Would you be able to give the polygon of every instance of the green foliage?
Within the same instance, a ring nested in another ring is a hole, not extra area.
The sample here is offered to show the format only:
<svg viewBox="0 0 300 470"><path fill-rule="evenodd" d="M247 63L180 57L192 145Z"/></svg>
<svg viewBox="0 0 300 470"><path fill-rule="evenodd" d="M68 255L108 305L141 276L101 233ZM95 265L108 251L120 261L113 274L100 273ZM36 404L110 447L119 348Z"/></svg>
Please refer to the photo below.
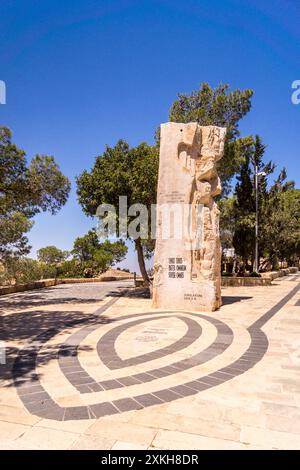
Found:
<svg viewBox="0 0 300 470"><path fill-rule="evenodd" d="M85 276L92 277L105 271L111 266L123 260L126 256L128 248L122 240L111 242L107 239L101 244L99 240L95 229L91 229L86 235L79 237L75 240L72 252L74 259L78 261L82 269L82 272Z"/></svg>
<svg viewBox="0 0 300 470"><path fill-rule="evenodd" d="M48 210L54 215L66 202L70 189L69 179L61 173L53 157L36 155L28 166L25 153L11 142L12 133L7 127L0 127L0 247L0 261L4 261L9 257L21 257L29 252L28 240L25 234L29 231L33 223L31 219L39 212Z"/></svg>
<svg viewBox="0 0 300 470"><path fill-rule="evenodd" d="M250 89L242 90L237 89L229 93L229 84L219 85L214 89L210 87L208 83L202 83L197 91L195 91L190 94L179 94L177 100L172 104L169 116L171 121L178 122L197 122L201 125L205 126L210 125L214 125L227 128L227 135L229 140L236 138L239 134L238 127L238 123L249 111L251 107L251 98L254 92Z"/></svg>
<svg viewBox="0 0 300 470"><path fill-rule="evenodd" d="M255 234L254 230L255 226L255 197L252 176L252 172L250 164L250 146L246 153L246 157L241 166L240 173L237 177L237 182L235 190L235 200L233 204L234 220L234 226L233 245L237 254L241 256L245 261L249 257L253 257L253 251L255 240Z"/></svg>
<svg viewBox="0 0 300 470"><path fill-rule="evenodd" d="M158 174L158 152L156 146L150 146L145 143L140 144L138 147L131 149L127 143L123 140L119 140L115 147L107 147L102 155L98 156L93 167L90 172L84 171L77 179L77 192L80 203L85 213L90 216L95 216L98 206L105 203L114 205L118 212L119 204L119 196L123 195L127 196L128 206L138 203L147 205L149 207L151 203L156 203L156 190Z"/></svg>
<svg viewBox="0 0 300 470"><path fill-rule="evenodd" d="M70 183L67 177L62 174L57 164L56 164L53 156L41 155L36 155L31 161L28 170L28 179L30 186L30 196L31 203L36 212L43 211L49 211L53 214L56 214L67 201L70 190Z"/></svg>
<svg viewBox="0 0 300 470"><path fill-rule="evenodd" d="M34 260L29 258L7 257L4 262L0 265L0 284L23 283L38 280L58 277L63 278L72 278L95 277L105 271L114 264L123 260L127 253L127 247L123 241L111 242L105 239L104 243L100 243L97 237L95 230L91 230L85 236L77 238L74 243L74 248L73 252L74 258L70 260L65 260L69 253L54 246L50 246L42 248L38 251L38 260Z"/></svg>
<svg viewBox="0 0 300 470"><path fill-rule="evenodd" d="M94 256L95 251L99 248L100 244L96 231L92 228L86 235L77 238L74 242L73 249L71 252L75 259L79 260L81 262L86 262L92 260Z"/></svg>
<svg viewBox="0 0 300 470"><path fill-rule="evenodd" d="M120 240L116 242L110 242L109 240L105 240L100 246L100 250L107 254L111 259L111 266L116 264L120 262L126 257L128 249L124 241Z"/></svg>
<svg viewBox="0 0 300 470"><path fill-rule="evenodd" d="M227 248L231 240L236 252L243 260L244 270L249 259L253 263L255 240L255 205L254 168L256 164L259 173L264 172L258 178L259 210L258 214L259 224L259 244L260 254L273 269L278 269L280 259L285 260L291 264L296 262L300 254L300 190L295 190L293 181L288 181L285 169L280 172L278 177L270 187L268 180L275 170L275 166L272 162L264 163L263 158L266 147L258 135L254 138L249 139L244 150L244 160L241 165L233 198L223 199L220 204L221 214L220 222L222 246ZM223 232L227 235L224 242Z"/></svg>
<svg viewBox="0 0 300 470"><path fill-rule="evenodd" d="M156 198L158 171L158 150L156 146L149 146L145 142L134 148L130 148L128 144L123 140L119 140L115 147L107 147L102 155L98 156L93 167L90 172L84 171L77 179L77 189L78 199L85 213L90 216L95 216L98 206L105 203L113 205L116 210L117 222L118 225L119 201L119 196L127 196L128 207L136 203L146 205L149 216L147 229L150 240L146 237L134 240L137 251L140 268L146 282L148 279L144 262L144 255L149 256L153 251L154 244L150 237L151 231L151 204L156 204ZM128 224L134 217L128 217ZM142 228L146 231L146 226Z"/></svg>
<svg viewBox="0 0 300 470"><path fill-rule="evenodd" d="M232 277L233 275L233 273L225 271L223 271L221 275L224 277Z"/></svg>
<svg viewBox="0 0 300 470"><path fill-rule="evenodd" d="M254 271L252 272L251 272L249 276L252 277L261 277L261 274L255 271Z"/></svg>
<svg viewBox="0 0 300 470"><path fill-rule="evenodd" d="M68 255L67 251L60 250L60 249L52 245L53 246L49 246L39 249L37 253L38 260L45 263L49 265L56 265L61 262L65 260Z"/></svg>
<svg viewBox="0 0 300 470"><path fill-rule="evenodd" d="M291 182L285 183L283 179L280 184L281 175L274 183L263 206L263 217L261 221L261 229L262 235L260 238L260 245L265 257L269 259L273 268L278 270L279 264L279 260L287 260L290 265L296 264L300 256L300 190L291 188Z"/></svg>
<svg viewBox="0 0 300 470"><path fill-rule="evenodd" d="M62 263L59 266L57 270L57 276L60 278L80 278L84 277L84 268L85 270L84 264L75 259L70 259L72 260L66 260Z"/></svg>
<svg viewBox="0 0 300 470"><path fill-rule="evenodd" d="M198 89L189 94L179 94L177 100L172 104L169 115L169 120L175 122L197 122L201 125L214 125L227 128L227 134L224 152L224 156L218 163L218 171L222 182L224 194L230 190L230 181L233 176L238 170L243 157L243 139L238 139L240 135L238 127L239 121L250 111L253 92L251 89L229 91L229 85L219 85L215 88L211 88L208 83L202 83Z"/></svg>
<svg viewBox="0 0 300 470"><path fill-rule="evenodd" d="M29 231L33 224L34 223L30 220L22 213L18 211L12 211L8 214L0 214L0 261L4 263L7 258L17 256L22 256L28 254L30 250L28 243L28 238L24 234Z"/></svg>
<svg viewBox="0 0 300 470"><path fill-rule="evenodd" d="M220 212L220 236L221 244L223 249L232 248L233 244L233 237L235 226L234 211L235 197L225 197L220 200L218 204Z"/></svg>
<svg viewBox="0 0 300 470"><path fill-rule="evenodd" d="M19 284L26 283L42 279L54 278L56 270L54 266L50 266L33 259L27 258L22 258L10 257L6 259L5 267L0 274L0 285L10 284L13 282Z"/></svg>

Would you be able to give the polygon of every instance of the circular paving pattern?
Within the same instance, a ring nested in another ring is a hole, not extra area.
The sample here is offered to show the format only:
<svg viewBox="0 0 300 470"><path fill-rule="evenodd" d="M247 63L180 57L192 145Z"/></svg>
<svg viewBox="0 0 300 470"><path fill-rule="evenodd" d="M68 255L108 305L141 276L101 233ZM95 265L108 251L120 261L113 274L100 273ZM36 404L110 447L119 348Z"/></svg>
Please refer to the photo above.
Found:
<svg viewBox="0 0 300 470"><path fill-rule="evenodd" d="M52 359L58 362L63 379L76 393L75 397L85 397L88 404L63 407L49 391L37 372L39 360L42 350L62 331L52 328L37 336L28 346L20 351L14 364L13 375L19 396L29 412L40 417L57 420L91 419L160 404L198 393L221 384L245 372L256 364L264 355L268 346L267 338L260 328L261 324L255 324L248 328L249 346L238 358L225 367L205 374L206 367L200 368L224 353L234 341L234 333L228 325L216 318L192 312L158 312L138 313L111 319L104 323L101 314L117 300L113 298L80 328L77 323L65 325L65 329L77 327L75 333L69 335L63 343L58 345ZM99 366L99 376L103 371L113 375L108 379L99 380L87 371L81 352L81 345L86 341L89 345L91 336L98 338L92 351L93 363ZM171 342L157 337L156 332L164 333L164 328L154 329L155 322L165 322L171 331L176 321L177 328L181 335ZM117 347L119 343L129 347L140 343L140 349L135 356L123 357ZM162 386L164 379L173 376L175 379L175 386ZM139 342L131 343L132 331L139 332L137 337ZM215 333L209 335L210 345L206 342L208 328ZM28 376L23 373L27 370L36 370L35 374ZM164 346L151 350L152 343ZM148 340L149 344L143 353L143 346ZM120 390L124 392L121 398L116 395ZM145 384L149 385L149 391L145 392ZM106 391L110 391L108 400ZM190 380L186 379L190 373Z"/></svg>

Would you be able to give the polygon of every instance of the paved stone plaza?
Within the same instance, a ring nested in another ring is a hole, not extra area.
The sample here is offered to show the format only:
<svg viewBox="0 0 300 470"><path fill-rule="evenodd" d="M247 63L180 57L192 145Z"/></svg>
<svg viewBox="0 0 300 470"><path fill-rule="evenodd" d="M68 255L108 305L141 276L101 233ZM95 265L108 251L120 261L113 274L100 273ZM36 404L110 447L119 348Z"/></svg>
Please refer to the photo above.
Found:
<svg viewBox="0 0 300 470"><path fill-rule="evenodd" d="M7 347L6 365L1 365L0 412L0 449L245 449L270 448L279 449L300 448L300 275L296 274L277 280L270 287L243 287L222 289L223 307L214 313L153 310L150 299L119 294L132 284L128 281L105 283L67 285L1 297L0 302L1 315L0 338Z"/></svg>

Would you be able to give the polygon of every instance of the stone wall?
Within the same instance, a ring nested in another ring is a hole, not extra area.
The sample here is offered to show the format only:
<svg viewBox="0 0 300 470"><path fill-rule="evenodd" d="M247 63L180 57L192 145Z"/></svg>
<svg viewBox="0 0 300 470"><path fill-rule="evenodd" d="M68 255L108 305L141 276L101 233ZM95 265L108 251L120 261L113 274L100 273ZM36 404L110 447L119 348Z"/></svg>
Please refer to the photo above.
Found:
<svg viewBox="0 0 300 470"><path fill-rule="evenodd" d="M89 283L104 282L126 280L132 280L134 276L129 273L127 277L123 275L119 277L117 276L104 276L97 278L79 278L57 279L53 279L41 280L28 283L24 284L19 284L11 286L6 286L0 287L0 296L3 295L32 290L50 287L61 284Z"/></svg>
<svg viewBox="0 0 300 470"><path fill-rule="evenodd" d="M270 286L272 282L272 279L268 278L258 277L237 277L223 276L221 280L221 283L222 287L230 287L251 286Z"/></svg>
<svg viewBox="0 0 300 470"><path fill-rule="evenodd" d="M20 284L11 286L6 286L0 287L0 295L2 295L20 292L36 289L55 286L55 285L59 283L60 282L53 279L48 279L46 280L41 280L28 283L24 284Z"/></svg>
<svg viewBox="0 0 300 470"><path fill-rule="evenodd" d="M261 273L261 276L265 278L269 278L269 279L273 280L279 277L283 277L283 276L295 273L296 273L300 270L296 267L288 267L290 268L285 268L278 271L274 271L263 273Z"/></svg>
<svg viewBox="0 0 300 470"><path fill-rule="evenodd" d="M271 272L261 273L261 277L234 277L236 276L229 277L223 276L221 283L222 287L228 287L251 286L266 286L271 285L274 279L298 272L299 271L297 267L291 267Z"/></svg>

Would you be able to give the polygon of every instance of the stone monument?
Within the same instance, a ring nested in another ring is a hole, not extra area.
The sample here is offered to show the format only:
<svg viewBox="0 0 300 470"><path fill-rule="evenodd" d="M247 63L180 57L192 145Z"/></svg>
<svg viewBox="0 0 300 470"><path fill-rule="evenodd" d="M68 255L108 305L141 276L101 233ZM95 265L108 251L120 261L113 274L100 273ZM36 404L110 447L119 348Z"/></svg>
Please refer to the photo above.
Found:
<svg viewBox="0 0 300 470"><path fill-rule="evenodd" d="M158 308L183 309L201 311L213 311L221 306L221 276L220 272L221 252L219 233L219 210L213 198L221 193L220 179L217 174L216 163L223 155L226 129L214 126L201 126L196 123L185 124L169 122L161 125L161 138L156 220L156 242L154 264L153 295L153 307Z"/></svg>

